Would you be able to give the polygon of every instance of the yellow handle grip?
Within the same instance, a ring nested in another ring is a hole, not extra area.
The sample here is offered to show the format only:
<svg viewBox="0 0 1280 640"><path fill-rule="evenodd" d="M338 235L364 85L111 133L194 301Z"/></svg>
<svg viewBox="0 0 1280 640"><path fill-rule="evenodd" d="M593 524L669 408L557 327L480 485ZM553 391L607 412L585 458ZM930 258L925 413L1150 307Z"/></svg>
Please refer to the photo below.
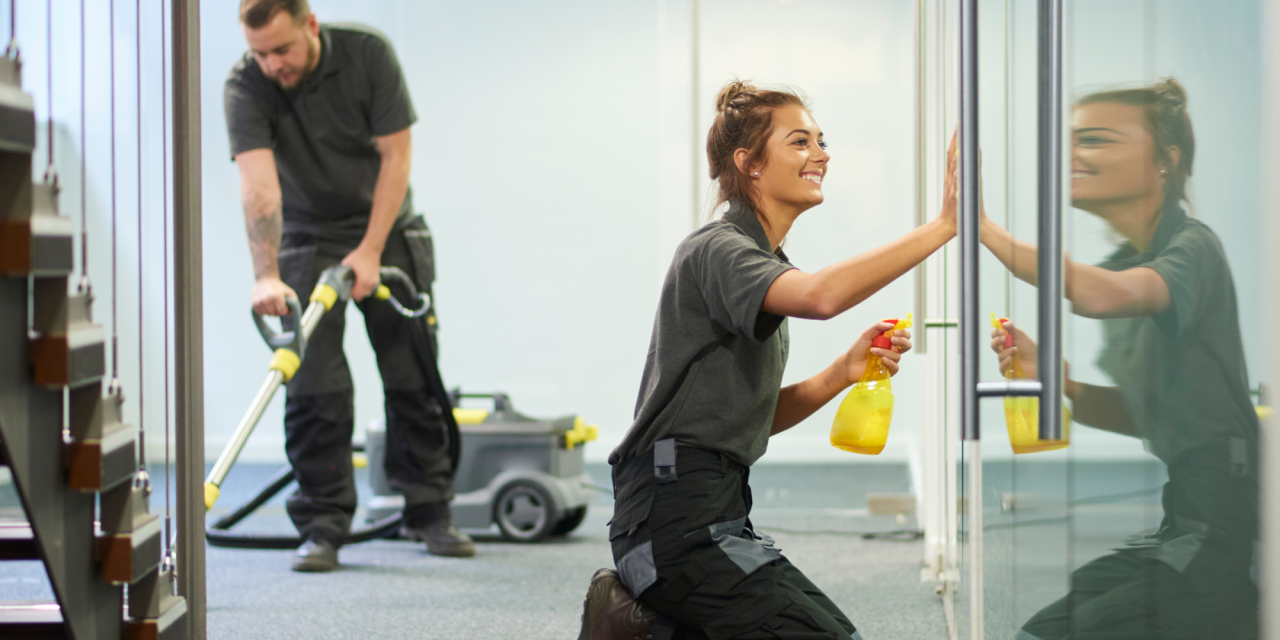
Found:
<svg viewBox="0 0 1280 640"><path fill-rule="evenodd" d="M212 483L206 483L204 487L204 497L206 509L210 511L220 496L220 488L216 485Z"/></svg>

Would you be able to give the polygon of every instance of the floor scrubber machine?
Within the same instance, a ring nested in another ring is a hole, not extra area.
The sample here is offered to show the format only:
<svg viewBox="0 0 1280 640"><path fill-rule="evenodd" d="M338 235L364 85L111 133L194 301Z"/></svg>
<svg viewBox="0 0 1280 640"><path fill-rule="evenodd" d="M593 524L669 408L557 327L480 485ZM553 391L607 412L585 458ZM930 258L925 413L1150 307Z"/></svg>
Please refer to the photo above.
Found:
<svg viewBox="0 0 1280 640"><path fill-rule="evenodd" d="M583 446L596 438L597 430L575 415L554 420L537 420L515 413L506 394L446 394L426 330L414 331L414 350L427 375L429 388L444 409L449 453L455 474L454 523L465 529L489 529L495 524L506 539L531 543L552 535L566 534L581 524L596 489L583 468ZM276 391L296 373L305 354L307 340L323 316L340 300L349 300L354 277L349 267L337 266L323 272L304 312L296 299L286 299L294 318L299 318L294 331L276 333L257 312L253 318L265 342L274 350L266 379L208 477L205 486L205 507L210 510L219 498L220 488ZM369 428L367 447L356 446L356 467L364 463L366 449L374 497L367 507L373 521L348 535L344 545L398 535L404 499L391 489L384 474L385 425L379 420ZM297 536L263 535L229 530L291 484L294 471L286 465L261 487L252 499L220 518L205 531L212 546L273 549L296 548L303 541ZM426 323L420 320L429 311L430 301L399 268L383 267L380 280L403 287L413 305L407 308L384 283L374 293L421 329ZM491 398L493 410L453 408L463 399L477 397Z"/></svg>

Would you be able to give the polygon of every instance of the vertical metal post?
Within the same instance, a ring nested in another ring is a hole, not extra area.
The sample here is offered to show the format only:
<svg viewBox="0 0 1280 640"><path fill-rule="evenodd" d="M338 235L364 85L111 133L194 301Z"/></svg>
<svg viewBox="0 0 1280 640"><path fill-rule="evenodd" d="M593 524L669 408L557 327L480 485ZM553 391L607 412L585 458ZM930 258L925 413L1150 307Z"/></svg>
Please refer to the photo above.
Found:
<svg viewBox="0 0 1280 640"><path fill-rule="evenodd" d="M1043 440L1061 440L1063 436L1061 401L1063 380L1062 309L1063 264L1062 260L1063 152L1063 0L1039 0L1039 31L1038 127L1039 157L1039 246L1038 259L1039 353L1038 368L1042 385L1039 406L1039 438Z"/></svg>
<svg viewBox="0 0 1280 640"><path fill-rule="evenodd" d="M1280 545L1280 436L1280 418L1272 414L1261 426L1260 474L1262 527L1261 548L1271 550L1262 554L1262 577L1260 602L1262 637L1267 640L1280 640L1280 554L1275 551ZM1262 96L1264 168L1263 179L1265 204L1261 212L1264 233L1262 246L1275 246L1280 239L1280 160L1280 43L1275 38L1262 38L1264 79ZM1266 254L1263 284L1266 326L1280 318L1280 255L1269 250ZM1264 3L1262 33L1276 33L1280 26L1280 0L1268 0ZM1280 341L1268 333L1266 367L1273 377L1280 370Z"/></svg>
<svg viewBox="0 0 1280 640"><path fill-rule="evenodd" d="M700 104L700 0L691 0L692 19L691 58L692 82L692 158L692 184L691 188L692 208L692 229L696 231L701 225L701 221L700 160L701 154L699 118L701 109Z"/></svg>
<svg viewBox="0 0 1280 640"><path fill-rule="evenodd" d="M915 36L914 41L914 64L916 75L914 86L914 146L913 158L916 183L913 196L917 227L926 224L927 180L925 166L925 146L927 138L925 101L926 97L925 85L926 79L925 0L916 0L914 7ZM916 266L915 301L915 316L921 324L915 336L916 351L923 356L928 351L927 300L927 259Z"/></svg>
<svg viewBox="0 0 1280 640"><path fill-rule="evenodd" d="M172 138L174 226L172 241L174 249L174 330L176 423L176 469L178 576L178 591L187 601L188 639L204 640L206 636L206 613L203 478L204 474L202 285L201 216L199 0L171 0L171 30L173 134Z"/></svg>
<svg viewBox="0 0 1280 640"><path fill-rule="evenodd" d="M982 640L984 627L982 464L980 446L979 403L978 386L980 346L979 278L980 220L979 200L978 47L977 0L960 0L960 79L959 168L960 190L959 233L961 244L960 270L961 290L960 310L961 344L960 365L961 399L960 406L962 434L967 446L969 534L970 560L969 575L971 639Z"/></svg>
<svg viewBox="0 0 1280 640"><path fill-rule="evenodd" d="M962 435L965 440L978 440L980 436L978 416L979 329L982 325L978 306L980 230L979 194L977 8L977 0L960 0L960 75L959 174L960 186L959 234L961 244L960 275L962 291L960 305L961 345L960 379L962 387L961 406Z"/></svg>

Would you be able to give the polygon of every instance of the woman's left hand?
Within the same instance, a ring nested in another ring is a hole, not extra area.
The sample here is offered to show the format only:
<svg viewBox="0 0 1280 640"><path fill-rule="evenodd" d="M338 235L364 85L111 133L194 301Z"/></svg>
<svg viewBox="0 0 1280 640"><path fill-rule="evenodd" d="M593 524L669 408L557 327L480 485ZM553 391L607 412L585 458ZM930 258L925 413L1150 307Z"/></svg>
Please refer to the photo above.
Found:
<svg viewBox="0 0 1280 640"><path fill-rule="evenodd" d="M910 350L912 346L910 330L904 329L895 331L891 341L893 347L889 349L875 348L871 346L873 340L881 334L894 328L893 324L886 322L880 322L865 331L843 356L843 369L848 385L854 384L860 380L865 371L868 353L879 356L891 375L898 373L901 354Z"/></svg>

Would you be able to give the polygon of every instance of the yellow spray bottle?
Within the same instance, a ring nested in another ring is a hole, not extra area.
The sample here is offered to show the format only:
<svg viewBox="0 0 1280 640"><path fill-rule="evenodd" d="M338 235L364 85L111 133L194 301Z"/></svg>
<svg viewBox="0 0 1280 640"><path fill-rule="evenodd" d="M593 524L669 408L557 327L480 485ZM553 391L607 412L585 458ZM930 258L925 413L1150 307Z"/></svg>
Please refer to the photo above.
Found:
<svg viewBox="0 0 1280 640"><path fill-rule="evenodd" d="M1039 439L1038 419L1039 415L1039 399L1034 397L1005 397L1003 400L1008 434L1014 454L1032 453L1065 448L1069 445L1071 415L1064 403L1063 410L1063 418L1064 436L1062 440L1048 441ZM1014 354L1009 370L1003 372L1007 380L1028 379L1018 354ZM1005 336L1004 348L1015 346L1013 336L1003 325L1010 321L1006 318L997 318L993 312L991 321L992 327L1002 331Z"/></svg>
<svg viewBox="0 0 1280 640"><path fill-rule="evenodd" d="M892 392L890 374L880 357L869 353L864 374L842 401L832 425L830 440L832 445L842 450L869 455L879 454L885 445L894 407L894 396ZM873 348L892 349L891 339L895 331L913 326L910 312L905 319L885 319L896 326L873 339Z"/></svg>

